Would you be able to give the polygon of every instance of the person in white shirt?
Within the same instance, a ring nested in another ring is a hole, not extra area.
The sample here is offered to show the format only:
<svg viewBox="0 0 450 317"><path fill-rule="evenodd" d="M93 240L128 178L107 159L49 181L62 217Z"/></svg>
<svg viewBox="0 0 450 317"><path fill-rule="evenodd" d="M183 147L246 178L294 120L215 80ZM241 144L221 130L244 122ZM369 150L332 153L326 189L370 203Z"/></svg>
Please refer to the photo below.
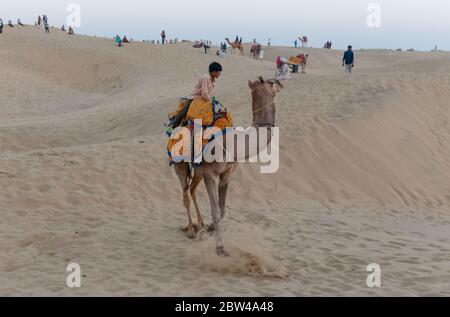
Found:
<svg viewBox="0 0 450 317"><path fill-rule="evenodd" d="M275 79L280 81L289 79L290 77L289 73L290 71L289 67L287 64L287 60L286 58L282 58L281 57L280 62L277 66L277 70L275 75Z"/></svg>

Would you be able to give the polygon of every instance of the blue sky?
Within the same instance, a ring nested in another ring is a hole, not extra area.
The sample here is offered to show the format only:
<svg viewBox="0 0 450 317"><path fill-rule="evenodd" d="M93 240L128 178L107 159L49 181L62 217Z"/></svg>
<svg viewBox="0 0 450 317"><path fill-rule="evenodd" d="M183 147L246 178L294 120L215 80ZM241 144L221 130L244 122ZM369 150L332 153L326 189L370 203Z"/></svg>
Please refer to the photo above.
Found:
<svg viewBox="0 0 450 317"><path fill-rule="evenodd" d="M146 0L22 0L8 1L4 0L0 8L0 16L4 20L21 18L23 22L30 24L36 20L37 15L45 13L49 16L51 25L60 26L65 23L69 14L66 10L69 3L78 3L81 9L81 25L77 33L111 37L117 34L126 35L136 40L149 39L158 39L162 29L166 30L168 38L191 39L209 39L219 43L225 37L234 38L238 33L246 41L251 41L255 38L265 44L270 37L274 45L292 45L297 35L307 35L312 46L322 46L325 41L332 40L336 47L343 48L350 44L357 48L413 48L427 51L437 45L441 49L450 50L450 0L312 0ZM367 26L368 6L372 2L380 5L381 28L371 28Z"/></svg>

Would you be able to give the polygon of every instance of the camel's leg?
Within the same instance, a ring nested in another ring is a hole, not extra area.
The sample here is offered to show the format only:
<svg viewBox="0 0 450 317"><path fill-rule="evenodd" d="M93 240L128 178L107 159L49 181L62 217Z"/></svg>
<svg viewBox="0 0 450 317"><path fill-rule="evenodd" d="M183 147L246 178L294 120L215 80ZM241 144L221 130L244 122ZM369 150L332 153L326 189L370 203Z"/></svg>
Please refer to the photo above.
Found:
<svg viewBox="0 0 450 317"><path fill-rule="evenodd" d="M189 190L189 181L188 172L189 174L188 168L186 164L177 164L179 165L175 165L175 169L180 181L181 186L183 191L183 203L187 211L188 219L187 236L192 239L196 238L196 233L193 224L192 220L190 207Z"/></svg>
<svg viewBox="0 0 450 317"><path fill-rule="evenodd" d="M183 199L184 205L187 210L188 217L188 221L187 234L190 239L195 239L196 235L196 232L193 223L191 215L190 205L189 192L189 187L188 187L184 190L183 195Z"/></svg>
<svg viewBox="0 0 450 317"><path fill-rule="evenodd" d="M208 193L210 199L212 216L214 224L215 229L216 245L216 251L219 256L226 256L229 255L225 252L222 240L220 223L221 219L221 213L219 205L218 192L218 176L209 173L205 173L204 177L205 183Z"/></svg>
<svg viewBox="0 0 450 317"><path fill-rule="evenodd" d="M190 192L192 199L193 200L197 215L197 228L194 228L198 231L205 227L204 223L198 204L196 195L196 191L198 186L201 182L203 178L204 177L196 176L192 182L190 188Z"/></svg>
<svg viewBox="0 0 450 317"><path fill-rule="evenodd" d="M219 182L219 206L221 213L221 220L223 220L225 216L226 210L226 203L228 191L231 180L232 173L234 172L234 168L229 169L225 174L221 175Z"/></svg>

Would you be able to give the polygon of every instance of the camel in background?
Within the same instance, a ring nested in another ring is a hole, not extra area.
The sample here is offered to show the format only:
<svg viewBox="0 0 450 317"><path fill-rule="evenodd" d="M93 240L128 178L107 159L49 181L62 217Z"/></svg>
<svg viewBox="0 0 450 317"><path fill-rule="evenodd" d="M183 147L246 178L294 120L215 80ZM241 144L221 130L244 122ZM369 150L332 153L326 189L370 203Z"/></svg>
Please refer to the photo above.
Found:
<svg viewBox="0 0 450 317"><path fill-rule="evenodd" d="M244 45L242 43L236 42L231 43L229 39L230 38L225 38L225 39L227 42L232 48L234 53L235 53L235 50L238 49L240 51L241 55L244 55Z"/></svg>
<svg viewBox="0 0 450 317"><path fill-rule="evenodd" d="M183 202L187 211L188 219L188 226L186 229L188 237L194 239L200 229L206 229L209 231L215 231L216 243L216 251L219 256L227 256L222 240L221 231L221 220L225 217L226 201L232 175L236 170L238 166L237 159L237 142L234 142L233 163L222 162L204 163L195 169L193 177L190 173L190 168L189 164L184 162L174 164L175 170L180 182L183 192ZM259 80L254 82L249 81L248 85L252 92L253 127L258 131L257 150L258 154L267 149L271 142L271 129L275 124L275 96L283 87L279 81L266 81L260 76ZM213 223L209 227L205 226L196 198L196 192L198 185L204 180L210 200ZM197 215L197 224L193 223L191 215L189 192L193 200ZM263 148L259 147L260 142L259 138L259 132L263 133L267 131L267 144L263 144ZM245 145L247 150L246 151L245 160L247 161L250 155L249 144L248 138ZM224 157L226 157L226 137L221 145L224 150ZM243 132L235 131L235 141L238 134ZM266 127L266 131L260 130Z"/></svg>
<svg viewBox="0 0 450 317"><path fill-rule="evenodd" d="M260 57L260 55L262 48L261 44L256 43L252 45L251 50L251 57L253 57L253 59L258 60Z"/></svg>
<svg viewBox="0 0 450 317"><path fill-rule="evenodd" d="M300 37L298 38L301 42L302 43L302 47L306 47L308 42L308 38L305 36Z"/></svg>

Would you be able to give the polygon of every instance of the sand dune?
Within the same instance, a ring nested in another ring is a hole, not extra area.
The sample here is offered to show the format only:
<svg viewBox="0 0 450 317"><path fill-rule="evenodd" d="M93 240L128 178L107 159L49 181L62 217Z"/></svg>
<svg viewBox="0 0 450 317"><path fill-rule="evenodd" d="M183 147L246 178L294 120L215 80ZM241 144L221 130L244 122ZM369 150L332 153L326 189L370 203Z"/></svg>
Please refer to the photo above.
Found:
<svg viewBox="0 0 450 317"><path fill-rule="evenodd" d="M357 52L357 66L351 78L345 75L340 65L341 51L305 50L310 56L306 75L294 74L277 98L277 124L281 130L280 170L276 174L262 175L254 164L242 164L234 178L225 221L225 242L231 252L231 258L221 259L214 254L214 238L205 233L191 242L180 229L186 222L178 181L166 158L163 123L178 98L189 93L197 78L217 56L183 43L167 46L133 43L118 49L110 39L79 36L71 37L54 29L48 37L35 27L9 29L0 36L0 213L0 295L75 295L202 296L399 295L450 295L450 76L450 53L397 52L378 50ZM247 126L251 123L249 80L273 76L275 56L290 56L299 51L292 48L266 47L266 61L230 55L220 60L225 70L215 92L233 113L238 125ZM66 265L73 262L80 263L83 272L82 289L73 290L66 287ZM366 266L376 262L382 266L382 288L368 289ZM204 215L210 220L209 202L202 186L200 200Z"/></svg>

